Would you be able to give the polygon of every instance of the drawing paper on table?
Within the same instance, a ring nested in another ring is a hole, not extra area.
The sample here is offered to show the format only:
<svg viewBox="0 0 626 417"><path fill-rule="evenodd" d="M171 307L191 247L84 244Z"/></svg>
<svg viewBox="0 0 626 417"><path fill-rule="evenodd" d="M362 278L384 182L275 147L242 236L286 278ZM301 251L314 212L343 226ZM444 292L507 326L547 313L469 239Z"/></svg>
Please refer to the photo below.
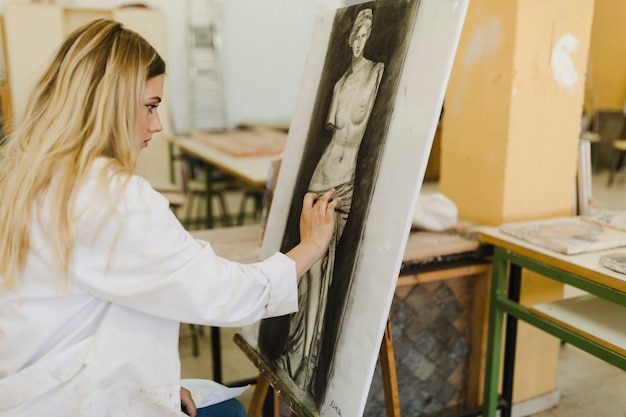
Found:
<svg viewBox="0 0 626 417"><path fill-rule="evenodd" d="M626 252L617 252L601 256L599 260L600 265L619 273L626 274Z"/></svg>
<svg viewBox="0 0 626 417"><path fill-rule="evenodd" d="M593 213L582 216L582 219L588 221L599 224L616 228L621 230L626 231L626 210L620 210L608 209L597 213Z"/></svg>
<svg viewBox="0 0 626 417"><path fill-rule="evenodd" d="M499 228L502 232L540 246L565 254L575 254L617 247L626 246L626 232L596 224L584 221L579 217L563 217L551 219L503 224Z"/></svg>

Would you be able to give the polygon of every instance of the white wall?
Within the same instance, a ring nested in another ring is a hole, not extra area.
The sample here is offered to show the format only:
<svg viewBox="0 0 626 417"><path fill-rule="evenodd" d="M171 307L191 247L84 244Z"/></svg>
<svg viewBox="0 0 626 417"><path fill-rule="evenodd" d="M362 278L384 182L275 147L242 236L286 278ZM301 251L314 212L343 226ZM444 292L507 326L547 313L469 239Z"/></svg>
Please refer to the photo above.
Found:
<svg viewBox="0 0 626 417"><path fill-rule="evenodd" d="M292 116L316 16L320 9L339 7L344 1L336 0L222 0L224 18L222 47L228 126L233 127L242 122L288 122ZM170 115L173 128L176 133L190 132L190 97L187 33L187 8L191 0L143 0L144 4L162 11L166 22L166 59L168 66L168 90L165 99L169 101ZM132 2L128 0L57 0L56 3L76 7L110 8ZM0 0L0 6L10 2L29 2L25 0Z"/></svg>
<svg viewBox="0 0 626 417"><path fill-rule="evenodd" d="M271 122L289 122L294 109L317 13L322 9L339 6L339 0L225 0L223 4L224 10L224 53L227 117L230 125L242 122L266 121Z"/></svg>

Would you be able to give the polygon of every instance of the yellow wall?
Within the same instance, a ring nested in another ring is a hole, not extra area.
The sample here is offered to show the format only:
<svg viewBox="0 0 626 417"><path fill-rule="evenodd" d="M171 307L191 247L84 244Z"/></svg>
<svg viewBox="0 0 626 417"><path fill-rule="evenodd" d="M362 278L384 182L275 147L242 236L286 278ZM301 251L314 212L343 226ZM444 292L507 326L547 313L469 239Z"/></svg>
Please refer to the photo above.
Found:
<svg viewBox="0 0 626 417"><path fill-rule="evenodd" d="M504 220L509 221L573 214L573 195L576 185L578 153L578 143L591 24L592 0L567 0L533 1L525 0L519 2L517 18L516 42L513 60L512 98L510 102L510 123L508 133L505 177L507 185L504 190L503 210Z"/></svg>
<svg viewBox="0 0 626 417"><path fill-rule="evenodd" d="M514 48L516 7L516 1L490 1L481 0L470 2L445 98L442 125L440 190L457 204L460 217L474 220L486 224L497 224L501 219L504 190L504 179L502 175L491 175L492 171L503 173L506 158L510 111L507 104L510 100L513 66L509 51Z"/></svg>
<svg viewBox="0 0 626 417"><path fill-rule="evenodd" d="M589 76L587 88L586 105L596 110L621 111L624 106L626 95L626 1L620 0L595 0L589 57L589 65L588 70Z"/></svg>
<svg viewBox="0 0 626 417"><path fill-rule="evenodd" d="M512 221L572 214L577 166L577 144L582 108L593 4L593 0L508 1L490 0L473 0L470 4L447 91L442 122L442 149L440 191L457 203L460 217L492 225ZM564 64L555 65L553 60L559 50L574 72L575 79L563 85ZM575 41L571 51L561 41L571 35Z"/></svg>

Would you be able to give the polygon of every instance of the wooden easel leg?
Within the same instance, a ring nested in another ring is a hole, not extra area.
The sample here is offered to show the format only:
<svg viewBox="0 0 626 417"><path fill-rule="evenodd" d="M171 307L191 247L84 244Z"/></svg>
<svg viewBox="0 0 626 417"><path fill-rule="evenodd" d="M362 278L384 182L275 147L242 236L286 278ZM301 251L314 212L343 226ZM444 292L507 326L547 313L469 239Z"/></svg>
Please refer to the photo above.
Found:
<svg viewBox="0 0 626 417"><path fill-rule="evenodd" d="M391 328L390 319L388 318L380 350L379 356L381 367L387 414L388 417L400 417L400 409L395 362L393 349Z"/></svg>
<svg viewBox="0 0 626 417"><path fill-rule="evenodd" d="M273 417L280 417L280 397L276 391L272 390L273 400Z"/></svg>
<svg viewBox="0 0 626 417"><path fill-rule="evenodd" d="M265 401L269 392L270 386L269 381L261 374L259 374L253 395L248 408L248 417L262 417ZM273 399L272 403L273 407L272 413L274 417L280 417L280 397L276 392L272 390Z"/></svg>
<svg viewBox="0 0 626 417"><path fill-rule="evenodd" d="M250 404L248 408L248 417L261 417L263 409L264 402L269 389L270 385L268 381L263 375L259 374L253 395Z"/></svg>

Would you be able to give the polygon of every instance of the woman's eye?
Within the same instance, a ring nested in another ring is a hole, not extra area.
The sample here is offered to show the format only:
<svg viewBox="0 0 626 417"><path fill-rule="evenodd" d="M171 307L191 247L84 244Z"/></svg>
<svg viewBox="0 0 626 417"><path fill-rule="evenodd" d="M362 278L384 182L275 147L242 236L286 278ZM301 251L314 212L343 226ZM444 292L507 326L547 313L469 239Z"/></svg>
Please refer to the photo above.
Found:
<svg viewBox="0 0 626 417"><path fill-rule="evenodd" d="M157 105L151 104L147 104L146 106L151 114L153 110L154 109L155 109L159 106Z"/></svg>

